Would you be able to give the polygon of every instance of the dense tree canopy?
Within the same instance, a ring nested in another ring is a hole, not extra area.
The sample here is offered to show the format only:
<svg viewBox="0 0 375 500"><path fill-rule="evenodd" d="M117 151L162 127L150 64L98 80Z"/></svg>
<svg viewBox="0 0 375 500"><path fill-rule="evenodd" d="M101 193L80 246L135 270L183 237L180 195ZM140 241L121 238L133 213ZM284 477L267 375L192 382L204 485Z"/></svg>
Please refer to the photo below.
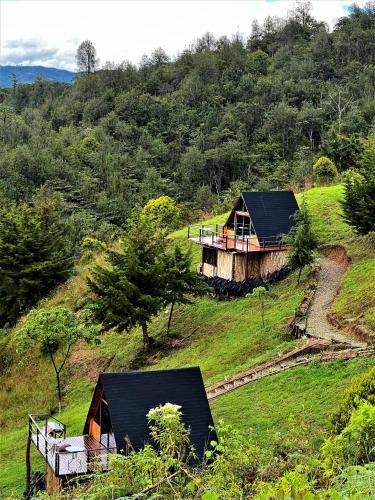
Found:
<svg viewBox="0 0 375 500"><path fill-rule="evenodd" d="M31 85L18 85L0 92L0 201L28 201L36 189L45 183L63 195L82 234L100 233L100 237L109 237L126 222L134 206L163 195L170 196L178 202L192 202L199 209L210 209L222 193L238 181L251 190L302 186L312 174L312 166L320 156L327 156L337 166L339 173L350 168L357 168L364 142L375 123L375 10L373 2L362 8L354 6L349 14L338 20L332 31L312 17L308 2L300 2L288 12L287 18L267 17L262 24L255 22L248 40L237 34L230 39L206 34L173 60L159 47L136 67L127 61L119 65L108 63L95 72L95 65L78 77L72 86L40 80Z"/></svg>
<svg viewBox="0 0 375 500"><path fill-rule="evenodd" d="M68 227L61 214L61 201L59 196L45 197L41 192L33 201L31 207L23 203L18 206L13 205L0 211L0 328L7 324L11 325L15 323L20 315L36 304L41 298L69 276L73 265L72 250L68 233Z"/></svg>

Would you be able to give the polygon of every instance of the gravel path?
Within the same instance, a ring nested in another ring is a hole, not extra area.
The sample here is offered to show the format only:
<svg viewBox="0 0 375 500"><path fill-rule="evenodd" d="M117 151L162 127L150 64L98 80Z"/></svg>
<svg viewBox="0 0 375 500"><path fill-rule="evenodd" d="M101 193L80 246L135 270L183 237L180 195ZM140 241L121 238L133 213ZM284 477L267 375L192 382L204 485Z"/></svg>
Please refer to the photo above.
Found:
<svg viewBox="0 0 375 500"><path fill-rule="evenodd" d="M368 344L356 340L342 332L328 322L327 315L339 289L343 275L346 269L335 262L335 261L326 257L321 257L319 261L321 268L318 278L318 284L314 300L310 307L307 324L307 332L311 335L328 340L333 339L337 341L349 343L353 347L363 347Z"/></svg>

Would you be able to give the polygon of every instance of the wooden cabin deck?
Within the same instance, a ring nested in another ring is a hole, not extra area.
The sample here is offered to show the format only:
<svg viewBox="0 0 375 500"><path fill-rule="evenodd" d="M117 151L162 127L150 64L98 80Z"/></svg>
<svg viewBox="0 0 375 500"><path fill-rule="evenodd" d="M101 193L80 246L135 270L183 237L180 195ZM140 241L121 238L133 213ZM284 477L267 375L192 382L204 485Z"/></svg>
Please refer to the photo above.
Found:
<svg viewBox="0 0 375 500"><path fill-rule="evenodd" d="M189 241L202 245L223 250L232 250L241 253L263 252L267 252L283 250L287 250L289 247L282 243L275 245L270 241L269 245L262 246L258 246L253 244L248 241L250 240L244 240L236 238L229 238L225 236L221 237L214 236L210 235L204 235L206 236L189 237Z"/></svg>
<svg viewBox="0 0 375 500"><path fill-rule="evenodd" d="M30 415L29 418L31 433L31 440L34 444L56 476L61 476L81 474L96 471L105 471L109 470L109 453L116 453L116 446L113 434L106 435L102 435L101 442L91 436L87 435L68 437L65 436L65 430L60 432L61 437L53 437L54 433L48 424L52 421L59 422L54 419L49 418L42 423L36 419L37 415Z"/></svg>

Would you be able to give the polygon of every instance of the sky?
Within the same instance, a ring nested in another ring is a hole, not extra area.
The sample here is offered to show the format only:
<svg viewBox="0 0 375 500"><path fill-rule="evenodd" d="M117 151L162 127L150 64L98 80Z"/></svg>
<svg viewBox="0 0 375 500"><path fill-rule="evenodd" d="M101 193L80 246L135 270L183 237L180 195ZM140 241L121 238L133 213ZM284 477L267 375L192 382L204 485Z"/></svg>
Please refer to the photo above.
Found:
<svg viewBox="0 0 375 500"><path fill-rule="evenodd" d="M135 64L139 62L143 54L149 54L158 47L162 47L171 57L175 56L195 40L208 31L216 36L231 35L238 32L246 37L250 34L252 21L257 18L260 22L268 15L276 15L285 17L294 4L294 0L97 0L0 0L0 65L40 65L71 70L76 70L75 56L78 45L83 41L89 39L94 43L101 65L110 60L116 63L128 60ZM347 13L352 0L316 0L311 2L313 16L319 20L325 21L332 27L335 21ZM365 1L357 0L358 5L363 5Z"/></svg>

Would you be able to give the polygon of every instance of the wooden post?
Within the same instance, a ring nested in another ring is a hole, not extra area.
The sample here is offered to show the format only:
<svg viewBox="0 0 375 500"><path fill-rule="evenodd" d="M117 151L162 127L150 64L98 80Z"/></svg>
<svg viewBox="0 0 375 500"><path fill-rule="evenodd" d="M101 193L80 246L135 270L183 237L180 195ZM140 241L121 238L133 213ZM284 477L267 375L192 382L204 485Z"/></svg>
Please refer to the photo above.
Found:
<svg viewBox="0 0 375 500"><path fill-rule="evenodd" d="M29 416L28 435L26 451L26 493L27 497L25 498L29 498L30 489L31 477L31 469L30 450L31 446L32 434L31 421Z"/></svg>
<svg viewBox="0 0 375 500"><path fill-rule="evenodd" d="M235 253L231 253L232 257L232 264L231 279L233 282L235 275Z"/></svg>
<svg viewBox="0 0 375 500"><path fill-rule="evenodd" d="M59 474L59 461L60 457L59 454L55 448L55 475L58 476Z"/></svg>

